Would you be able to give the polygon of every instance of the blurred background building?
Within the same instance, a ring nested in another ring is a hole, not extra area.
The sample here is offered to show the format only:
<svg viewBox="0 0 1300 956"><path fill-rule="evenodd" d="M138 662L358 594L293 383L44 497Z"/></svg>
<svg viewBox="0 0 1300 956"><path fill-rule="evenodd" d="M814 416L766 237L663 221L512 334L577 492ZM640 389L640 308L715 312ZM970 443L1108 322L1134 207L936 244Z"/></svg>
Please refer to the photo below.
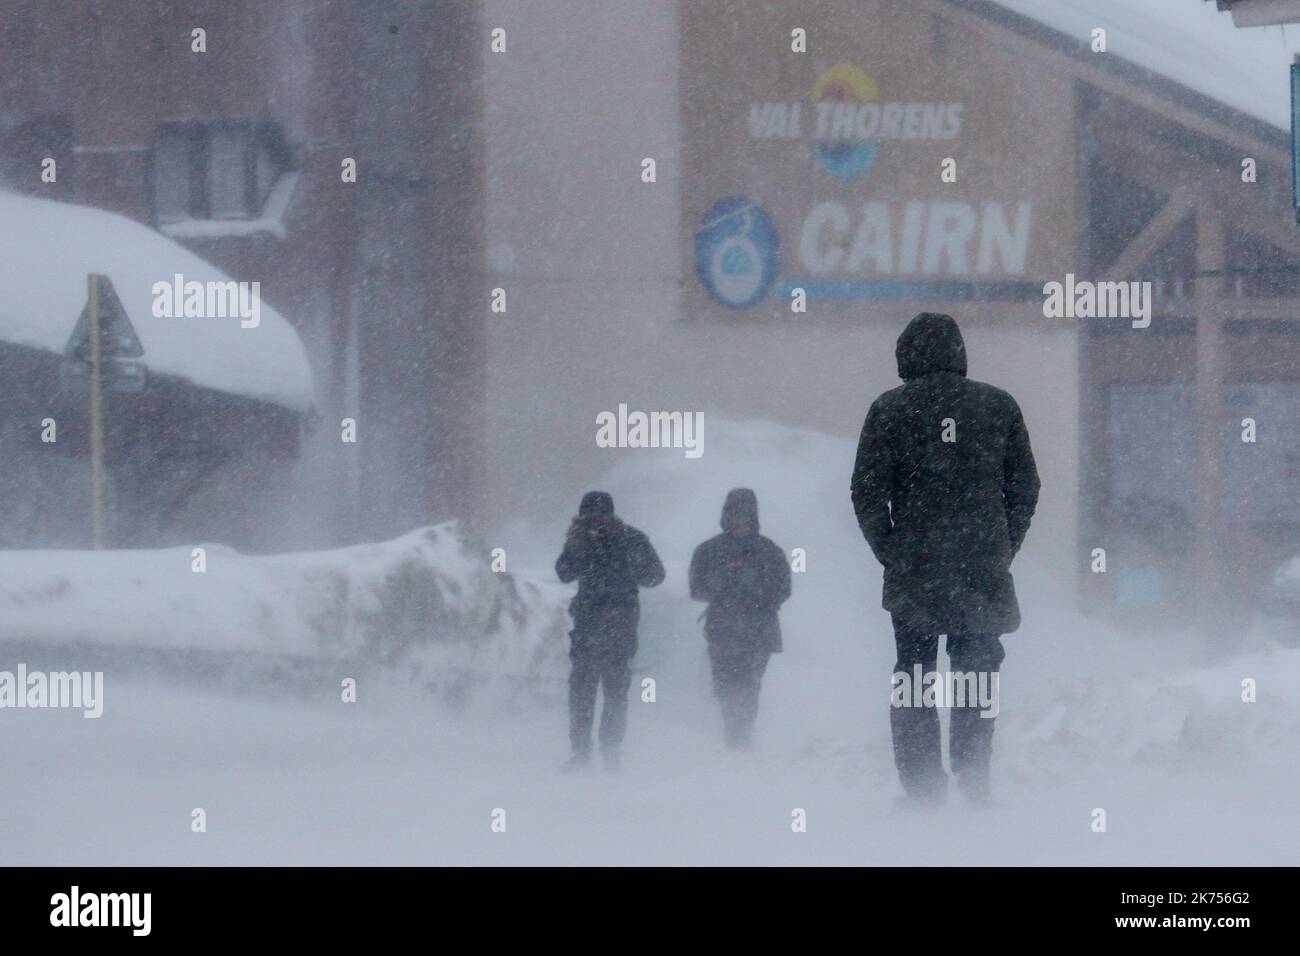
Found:
<svg viewBox="0 0 1300 956"><path fill-rule="evenodd" d="M478 414L483 401L482 311L483 140L477 76L483 52L475 4L298 0L273 3L2 0L0 9L0 185L7 190L114 211L154 227L240 281L260 281L263 298L292 322L305 346L315 381L315 407L301 419L302 441L291 431L277 441L285 464L227 470L206 466L208 480L178 491L187 513L134 543L167 543L203 537L251 548L307 547L391 536L419 525L473 513L481 462ZM255 445L255 426L220 410L222 396L207 396L186 420L198 454L212 464L220 431L241 433L220 443L230 447ZM65 544L78 540L54 515L6 544ZM344 417L357 421L357 443L340 441ZM42 160L57 161L57 182L42 182ZM343 182L343 160L356 160L356 183ZM193 30L203 29L206 52L194 51ZM36 441L28 415L16 426ZM67 450L80 431L69 422Z"/></svg>
<svg viewBox="0 0 1300 956"><path fill-rule="evenodd" d="M1238 621L1259 601L1280 562L1300 551L1300 338L1296 338L1298 241L1291 206L1287 39L1278 31L1233 31L1227 17L1197 0L1134 4L1103 0L901 0L600 4L496 0L484 16L515 39L509 55L487 59L489 268L512 295L509 321L493 321L489 338L489 478L494 497L557 510L609 460L590 440L595 413L625 400L632 408L705 410L709 416L761 417L853 438L873 397L897 383L892 343L907 320L922 309L953 313L966 332L972 375L1011 390L1025 410L1045 487L1024 557L1052 570L1084 607L1147 623L1210 615ZM1151 281L1155 298L1152 326L1136 330L1128 319L1045 319L1043 285L1067 277ZM872 143L818 142L818 111L877 124ZM508 466L516 447L545 432L526 473ZM641 182L643 158L656 158L658 182ZM1240 440L1246 417L1258 421L1258 442ZM807 312L791 312L793 289L806 289ZM1095 548L1106 549L1106 573L1094 573ZM940 177L947 158L955 160L955 182ZM793 50L796 30L806 35L806 53Z"/></svg>

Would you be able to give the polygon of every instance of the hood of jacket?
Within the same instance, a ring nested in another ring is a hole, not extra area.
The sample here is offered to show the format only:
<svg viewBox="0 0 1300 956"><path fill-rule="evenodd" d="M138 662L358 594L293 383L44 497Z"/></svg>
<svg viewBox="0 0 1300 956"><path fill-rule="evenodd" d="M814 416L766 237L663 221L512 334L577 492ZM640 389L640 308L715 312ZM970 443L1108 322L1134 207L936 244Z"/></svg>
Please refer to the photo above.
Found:
<svg viewBox="0 0 1300 956"><path fill-rule="evenodd" d="M756 495L750 488L737 488L731 490L726 497L722 511L720 524L724 531L729 529L737 519L747 519L754 533L757 534L759 530L758 507Z"/></svg>
<svg viewBox="0 0 1300 956"><path fill-rule="evenodd" d="M922 313L915 316L899 336L896 348L896 355L899 377L906 381L937 372L954 372L964 377L967 373L967 360L963 337L957 324L950 316L936 313Z"/></svg>
<svg viewBox="0 0 1300 956"><path fill-rule="evenodd" d="M580 517L590 518L595 517L612 517L615 512L612 495L603 491L592 491L585 494L581 500L578 513Z"/></svg>

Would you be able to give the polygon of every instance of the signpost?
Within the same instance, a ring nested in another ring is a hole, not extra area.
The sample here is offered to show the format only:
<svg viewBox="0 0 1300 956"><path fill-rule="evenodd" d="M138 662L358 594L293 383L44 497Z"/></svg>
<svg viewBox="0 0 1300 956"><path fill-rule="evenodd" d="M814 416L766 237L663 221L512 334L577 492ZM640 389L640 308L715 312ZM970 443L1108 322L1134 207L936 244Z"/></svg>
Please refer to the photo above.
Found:
<svg viewBox="0 0 1300 956"><path fill-rule="evenodd" d="M147 370L143 363L131 360L142 357L144 350L107 276L91 273L87 277L88 295L87 303L65 347L64 383L74 386L88 381L89 405L93 544L96 550L103 550L105 543L104 458L104 429L103 392L106 385L112 391L133 393L143 391L147 384Z"/></svg>
<svg viewBox="0 0 1300 956"><path fill-rule="evenodd" d="M1297 112L1300 108L1300 63L1293 63L1290 68L1291 104L1292 171L1293 207L1297 224L1300 224L1300 116Z"/></svg>

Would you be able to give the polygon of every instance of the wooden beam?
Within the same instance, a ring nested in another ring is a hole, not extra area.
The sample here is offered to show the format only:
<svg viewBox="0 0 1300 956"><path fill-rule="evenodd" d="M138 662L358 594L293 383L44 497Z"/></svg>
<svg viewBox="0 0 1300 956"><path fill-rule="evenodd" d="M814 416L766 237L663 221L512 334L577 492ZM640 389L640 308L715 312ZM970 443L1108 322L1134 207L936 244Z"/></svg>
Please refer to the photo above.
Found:
<svg viewBox="0 0 1300 956"><path fill-rule="evenodd" d="M1226 418L1223 394L1225 351L1220 295L1223 279L1216 275L1201 276L1196 279L1197 312L1196 317L1195 399L1196 407L1196 473L1197 505L1194 515L1196 550L1196 591L1199 603L1199 621L1210 637L1218 641L1226 638L1231 616L1225 606L1230 592L1226 586L1228 549L1223 539L1221 515L1223 489L1221 459ZM1219 210L1208 202L1202 202L1197 209L1197 267L1204 273L1223 269L1226 258L1226 234Z"/></svg>
<svg viewBox="0 0 1300 956"><path fill-rule="evenodd" d="M1275 322L1300 322L1300 297L1254 298L1222 295L1216 299L1213 307L1217 308L1225 321L1243 320ZM1202 307L1199 298L1194 295L1156 302L1157 308L1161 315L1172 316L1198 317Z"/></svg>
<svg viewBox="0 0 1300 956"><path fill-rule="evenodd" d="M1107 271L1108 278L1113 281L1124 281L1136 275L1138 271L1169 239L1175 230L1196 208L1196 200L1191 191L1185 188L1176 188L1154 218L1125 248Z"/></svg>
<svg viewBox="0 0 1300 956"><path fill-rule="evenodd" d="M1261 184L1244 184L1234 175L1205 176L1205 160L1192 154L1167 145L1144 134L1130 131L1110 131L1099 138L1101 156L1106 165L1122 175L1154 191L1167 194L1176 189L1188 190L1202 200L1209 199L1220 215L1242 230L1265 239L1286 252L1300 257L1300 230L1295 229L1290 198L1284 190L1269 190ZM1158 154L1162 160L1157 166L1143 158ZM1275 202L1267 202L1264 195L1273 195Z"/></svg>

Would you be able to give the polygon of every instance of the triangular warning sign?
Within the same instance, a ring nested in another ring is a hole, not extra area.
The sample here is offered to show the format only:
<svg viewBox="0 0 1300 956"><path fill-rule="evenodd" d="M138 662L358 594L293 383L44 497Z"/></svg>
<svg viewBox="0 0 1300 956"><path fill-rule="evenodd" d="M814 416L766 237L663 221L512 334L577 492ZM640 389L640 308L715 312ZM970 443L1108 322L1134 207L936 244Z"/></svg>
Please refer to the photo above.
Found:
<svg viewBox="0 0 1300 956"><path fill-rule="evenodd" d="M95 275L90 279L98 285L100 350L102 359L117 358L134 358L142 356L144 351L136 333L107 276ZM65 348L65 355L87 362L91 362L89 312L91 304L88 300L71 335Z"/></svg>

